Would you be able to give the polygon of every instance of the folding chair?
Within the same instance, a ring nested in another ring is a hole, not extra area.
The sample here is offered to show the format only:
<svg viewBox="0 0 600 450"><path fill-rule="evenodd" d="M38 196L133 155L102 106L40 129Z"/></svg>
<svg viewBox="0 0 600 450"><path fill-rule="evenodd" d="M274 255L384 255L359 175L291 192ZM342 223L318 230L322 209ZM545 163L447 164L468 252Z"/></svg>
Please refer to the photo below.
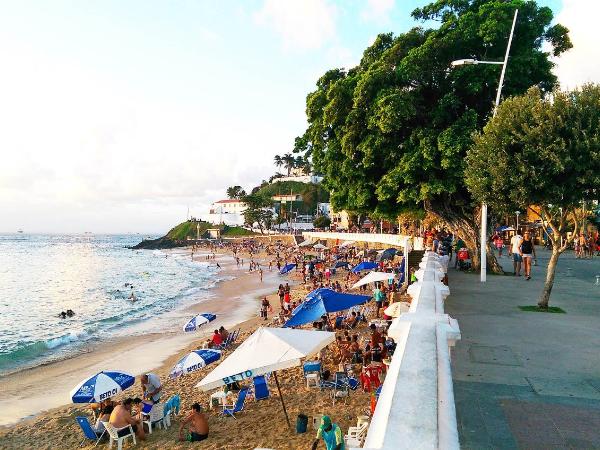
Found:
<svg viewBox="0 0 600 450"><path fill-rule="evenodd" d="M254 396L255 400L261 400L269 398L270 394L268 386L266 376L262 374L261 376L257 376L253 378L254 386Z"/></svg>
<svg viewBox="0 0 600 450"><path fill-rule="evenodd" d="M232 409L226 408L225 405L223 410L221 414L223 416L232 416L235 420L235 413L242 411L244 407L244 403L249 389L245 387L240 390L238 396L236 403Z"/></svg>
<svg viewBox="0 0 600 450"><path fill-rule="evenodd" d="M104 436L105 430L99 436L91 425L87 417L81 416L77 416L76 420L83 432L85 437L81 442L79 446L81 447L86 440L91 440L95 441L95 447L99 443L100 439Z"/></svg>

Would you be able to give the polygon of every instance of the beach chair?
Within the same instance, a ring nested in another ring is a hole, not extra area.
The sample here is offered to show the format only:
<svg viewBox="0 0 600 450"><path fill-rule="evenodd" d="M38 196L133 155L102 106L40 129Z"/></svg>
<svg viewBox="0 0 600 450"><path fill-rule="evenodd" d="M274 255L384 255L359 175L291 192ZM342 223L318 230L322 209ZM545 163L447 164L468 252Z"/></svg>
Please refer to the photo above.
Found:
<svg viewBox="0 0 600 450"><path fill-rule="evenodd" d="M223 350L233 343L233 333L230 333L222 344L219 345L219 349Z"/></svg>
<svg viewBox="0 0 600 450"><path fill-rule="evenodd" d="M318 387L319 385L321 369L321 361L306 361L303 365L303 371L306 381L307 389L312 385Z"/></svg>
<svg viewBox="0 0 600 450"><path fill-rule="evenodd" d="M174 395L167 400L164 405L163 414L164 418L163 419L163 424L165 428L171 427L171 414L179 415L180 403L180 399L179 395Z"/></svg>
<svg viewBox="0 0 600 450"><path fill-rule="evenodd" d="M110 438L109 444L109 448L112 448L113 442L116 441L118 450L122 450L122 446L124 441L128 438L132 438L134 445L138 444L137 443L135 434L131 425L129 425L120 429L115 428L114 426L107 422L102 422ZM129 429L129 433L122 436L118 436L118 432L125 429Z"/></svg>
<svg viewBox="0 0 600 450"><path fill-rule="evenodd" d="M236 403L232 409L228 408L224 404L224 408L221 414L223 417L228 416L232 416L235 420L235 416L234 414L243 410L246 396L248 392L248 388L247 387L240 389Z"/></svg>
<svg viewBox="0 0 600 450"><path fill-rule="evenodd" d="M165 409L164 405L156 404L150 409L149 413L143 414L144 420L143 418L143 423L147 425L149 430L149 434L152 434L152 429L153 425L159 428L167 428L164 424L164 409Z"/></svg>
<svg viewBox="0 0 600 450"><path fill-rule="evenodd" d="M342 398L346 401L349 395L350 388L348 375L344 372L336 372L332 392L331 390L331 395L334 405L337 398Z"/></svg>
<svg viewBox="0 0 600 450"><path fill-rule="evenodd" d="M85 437L81 442L79 446L81 447L86 440L91 440L95 441L95 447L99 443L105 432L104 430L99 436L91 425L87 417L81 416L77 416L76 420L83 432Z"/></svg>
<svg viewBox="0 0 600 450"><path fill-rule="evenodd" d="M262 376L257 376L253 378L254 386L254 396L255 400L261 400L269 398L270 394L267 382L267 379L265 375L260 375Z"/></svg>

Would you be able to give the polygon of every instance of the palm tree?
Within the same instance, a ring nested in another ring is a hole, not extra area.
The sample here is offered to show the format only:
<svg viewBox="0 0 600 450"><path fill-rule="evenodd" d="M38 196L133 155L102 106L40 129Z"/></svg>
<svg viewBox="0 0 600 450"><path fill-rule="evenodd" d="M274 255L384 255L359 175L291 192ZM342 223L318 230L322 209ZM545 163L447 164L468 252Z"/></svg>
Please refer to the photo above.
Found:
<svg viewBox="0 0 600 450"><path fill-rule="evenodd" d="M287 170L287 175L290 176L291 169L295 166L296 161L294 157L291 153L285 153L281 159L282 161Z"/></svg>
<svg viewBox="0 0 600 450"><path fill-rule="evenodd" d="M284 162L281 156L277 155L275 155L274 159L274 163L276 166L277 167L281 167L284 163Z"/></svg>

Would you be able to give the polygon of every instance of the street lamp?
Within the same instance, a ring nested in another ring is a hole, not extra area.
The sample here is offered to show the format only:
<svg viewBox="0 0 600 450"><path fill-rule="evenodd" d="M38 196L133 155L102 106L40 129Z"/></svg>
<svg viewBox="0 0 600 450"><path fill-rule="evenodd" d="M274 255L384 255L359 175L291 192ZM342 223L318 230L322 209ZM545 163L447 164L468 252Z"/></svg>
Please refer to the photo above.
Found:
<svg viewBox="0 0 600 450"><path fill-rule="evenodd" d="M518 211L519 210L515 211L516 217L516 231L518 235L519 233L519 216L521 213L522 212Z"/></svg>
<svg viewBox="0 0 600 450"><path fill-rule="evenodd" d="M502 88L503 88L505 74L516 23L518 15L518 9L516 9L513 20L511 31L509 38L504 60L503 62L485 61L481 61L474 59L464 59L456 60L451 63L451 67L457 67L467 65L489 64L498 65L502 65L502 69L493 113L495 117L500 101ZM486 282L487 262L487 251L486 247L487 241L487 204L482 202L481 211L481 248L480 259L481 261L480 282Z"/></svg>

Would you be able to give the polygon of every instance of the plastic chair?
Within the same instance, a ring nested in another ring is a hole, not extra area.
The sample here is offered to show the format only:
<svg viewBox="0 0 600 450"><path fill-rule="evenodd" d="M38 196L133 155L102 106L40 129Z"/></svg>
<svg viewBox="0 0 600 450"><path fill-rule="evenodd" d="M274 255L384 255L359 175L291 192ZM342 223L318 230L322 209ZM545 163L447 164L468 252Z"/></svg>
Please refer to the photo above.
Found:
<svg viewBox="0 0 600 450"><path fill-rule="evenodd" d="M308 361L303 364L303 372L306 380L307 388L308 388L312 385L316 387L320 386L319 385L321 368L321 361Z"/></svg>
<svg viewBox="0 0 600 450"><path fill-rule="evenodd" d="M334 406L336 398L344 398L346 402L346 400L349 395L350 386L349 385L349 380L348 375L344 372L336 372L335 377L333 388L331 395Z"/></svg>
<svg viewBox="0 0 600 450"><path fill-rule="evenodd" d="M132 438L134 445L138 444L136 440L135 434L131 425L129 425L120 429L116 429L114 426L107 422L102 422L110 438L109 444L109 448L112 448L113 442L117 440L117 446L118 450L122 450L122 446L124 441L128 438ZM118 432L125 429L129 429L129 433L125 435L121 436L118 435Z"/></svg>
<svg viewBox="0 0 600 450"><path fill-rule="evenodd" d="M222 412L222 416L226 416L229 415L235 419L235 413L242 411L244 407L244 403L249 389L245 387L240 390L236 403L232 409L224 408Z"/></svg>
<svg viewBox="0 0 600 450"><path fill-rule="evenodd" d="M262 376L257 376L253 378L254 386L254 394L255 400L261 400L269 398L270 394L266 378L263 374Z"/></svg>
<svg viewBox="0 0 600 450"><path fill-rule="evenodd" d="M143 423L148 424L149 434L152 434L152 427L153 425L159 428L167 428L164 424L164 411L165 407L160 404L156 404L158 405L153 405L148 414L144 414L145 420L144 418Z"/></svg>
<svg viewBox="0 0 600 450"><path fill-rule="evenodd" d="M105 432L104 430L99 436L91 425L87 417L81 416L77 416L76 420L83 432L86 437L80 442L80 448L86 440L91 440L95 441L95 447L103 436Z"/></svg>

